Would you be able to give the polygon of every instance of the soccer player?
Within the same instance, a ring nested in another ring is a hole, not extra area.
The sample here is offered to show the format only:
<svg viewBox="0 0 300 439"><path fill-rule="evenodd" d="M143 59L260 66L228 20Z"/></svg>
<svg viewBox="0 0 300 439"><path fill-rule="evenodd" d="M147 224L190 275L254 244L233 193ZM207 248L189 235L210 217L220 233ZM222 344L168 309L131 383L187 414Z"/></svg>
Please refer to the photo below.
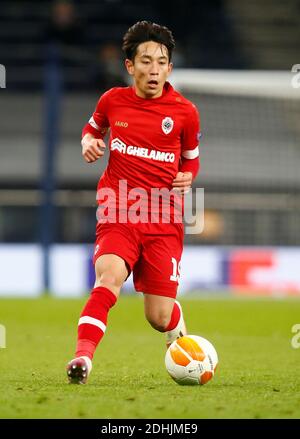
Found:
<svg viewBox="0 0 300 439"><path fill-rule="evenodd" d="M196 107L173 88L167 79L172 69L172 52L175 46L173 35L167 27L141 20L128 29L123 39L123 48L126 57L125 64L127 71L133 78L133 86L112 88L101 96L94 112L82 131L82 154L86 162L92 163L101 158L106 148L103 138L110 128L110 155L107 167L99 181L97 198L99 203L94 258L96 280L94 287L79 319L77 344L75 358L67 364L67 375L70 383L85 383L92 368L92 361L95 350L106 330L108 313L117 301L123 284L132 271L135 290L143 294L145 315L153 328L166 334L167 347L176 339L187 333L181 307L176 298L179 275L179 266L183 248L183 224L170 216L168 223L162 219L162 203L158 204L158 209L145 201L138 203L140 220L136 221L136 215L123 215L134 209L139 195L149 195L153 189L177 192L181 198L189 189L199 169L199 117ZM125 188L126 201L121 193L121 182ZM174 212L175 200L171 197L170 205ZM112 213L106 216L108 210Z"/></svg>

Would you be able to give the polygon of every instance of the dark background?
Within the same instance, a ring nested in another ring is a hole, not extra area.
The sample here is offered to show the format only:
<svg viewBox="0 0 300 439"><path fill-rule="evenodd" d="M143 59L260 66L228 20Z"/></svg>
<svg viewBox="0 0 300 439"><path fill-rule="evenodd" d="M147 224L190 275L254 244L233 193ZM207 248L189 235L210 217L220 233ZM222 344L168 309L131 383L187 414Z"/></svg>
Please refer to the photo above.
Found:
<svg viewBox="0 0 300 439"><path fill-rule="evenodd" d="M173 31L177 44L173 59L175 67L218 72L221 80L224 72L268 71L271 84L275 70L290 72L292 65L299 62L300 4L299 0L252 0L166 1L79 0L73 1L2 1L0 9L0 63L6 67L6 89L0 89L0 242L93 242L95 226L95 192L97 181L107 162L107 157L93 165L84 164L81 155L81 129L89 118L101 93L114 85L127 85L121 49L123 33L138 20L145 19L169 26ZM300 245L300 215L298 203L300 191L299 165L300 161L299 100L244 94L227 95L225 84L224 92L214 93L207 91L183 93L195 103L200 111L202 128L201 153L202 169L193 186L205 187L206 227L203 234L185 237L189 244Z"/></svg>

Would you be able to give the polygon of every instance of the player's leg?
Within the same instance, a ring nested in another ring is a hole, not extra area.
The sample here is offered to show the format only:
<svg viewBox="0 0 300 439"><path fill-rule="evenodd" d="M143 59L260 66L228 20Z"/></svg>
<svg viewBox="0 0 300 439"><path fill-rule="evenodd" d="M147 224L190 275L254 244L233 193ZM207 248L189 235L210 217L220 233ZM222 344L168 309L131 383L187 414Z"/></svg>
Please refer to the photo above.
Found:
<svg viewBox="0 0 300 439"><path fill-rule="evenodd" d="M147 319L154 328L161 332L165 332L167 346L179 337L186 334L186 328L181 307L178 301L175 300L177 293L180 271L180 261L182 253L183 243L183 228L181 224L152 224L144 227L145 231L143 239L143 249L139 261L133 269L133 277L136 290L144 293L145 305L145 314Z"/></svg>
<svg viewBox="0 0 300 439"><path fill-rule="evenodd" d="M186 327L181 306L179 302L173 298L151 294L144 294L144 302L145 316L153 328L166 334L166 341L167 347L175 340L180 337L187 334Z"/></svg>
<svg viewBox="0 0 300 439"><path fill-rule="evenodd" d="M91 293L90 297L80 316L78 327L78 338L75 358L67 367L67 372L71 382L76 382L85 383L87 376L81 367L83 367L90 373L93 355L97 346L104 334L107 322L107 316L110 309L115 303L119 295L122 284L123 284L138 258L139 252L138 240L135 232L131 228L130 224L113 224L109 223L103 224L98 223L96 233L96 240L94 256L94 261L96 277L94 288ZM76 365L78 361L80 363L78 369ZM81 366L83 358L85 365ZM73 368L73 361L75 361L75 368ZM78 380L78 374L82 377Z"/></svg>
<svg viewBox="0 0 300 439"><path fill-rule="evenodd" d="M161 332L165 332L165 330L168 326L171 319L172 312L174 307L175 299L173 298L155 295L149 294L144 294L144 310L146 318L153 328Z"/></svg>
<svg viewBox="0 0 300 439"><path fill-rule="evenodd" d="M94 353L105 332L107 323L107 319L110 308L115 304L120 293L121 288L128 275L128 271L124 259L114 254L106 254L101 256L96 260L95 267L96 281L90 296L81 314L78 324L78 336L75 357L67 366L67 372L70 383L85 383L92 367L92 361Z"/></svg>
<svg viewBox="0 0 300 439"><path fill-rule="evenodd" d="M128 275L128 272L125 261L119 256L112 254L106 254L99 257L95 264L95 270L96 278L93 290L81 314L78 325L78 339L76 351L76 356L86 355L92 360L96 347L105 333L107 321L107 317L110 309L116 302L119 296L121 288Z"/></svg>

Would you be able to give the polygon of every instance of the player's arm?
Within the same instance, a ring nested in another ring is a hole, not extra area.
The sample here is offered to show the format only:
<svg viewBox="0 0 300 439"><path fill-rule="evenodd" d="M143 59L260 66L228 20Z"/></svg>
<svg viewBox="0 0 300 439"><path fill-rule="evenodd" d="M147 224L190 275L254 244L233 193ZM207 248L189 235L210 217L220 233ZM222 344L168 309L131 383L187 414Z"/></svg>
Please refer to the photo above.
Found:
<svg viewBox="0 0 300 439"><path fill-rule="evenodd" d="M187 119L182 136L182 145L181 158L179 167L179 171L173 181L173 188L183 193L187 193L191 187L193 179L197 176L200 168L199 151L200 126L198 110L193 105L192 112Z"/></svg>
<svg viewBox="0 0 300 439"><path fill-rule="evenodd" d="M92 163L99 159L104 153L106 146L103 139L108 129L109 123L106 114L106 106L107 96L105 93L100 99L92 116L89 121L84 127L82 131L82 138L81 142L82 148L82 155L87 163Z"/></svg>

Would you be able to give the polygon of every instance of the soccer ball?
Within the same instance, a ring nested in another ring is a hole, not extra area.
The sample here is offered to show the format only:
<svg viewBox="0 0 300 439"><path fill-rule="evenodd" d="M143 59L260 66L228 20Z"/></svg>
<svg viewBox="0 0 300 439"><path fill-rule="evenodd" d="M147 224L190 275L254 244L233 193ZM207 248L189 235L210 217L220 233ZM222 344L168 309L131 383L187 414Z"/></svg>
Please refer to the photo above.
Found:
<svg viewBox="0 0 300 439"><path fill-rule="evenodd" d="M185 335L174 341L169 347L165 356L165 362L166 368L171 377L179 384L184 385L201 385L205 384L213 378L218 362L218 355L213 345L209 341L202 337L194 335Z"/></svg>

